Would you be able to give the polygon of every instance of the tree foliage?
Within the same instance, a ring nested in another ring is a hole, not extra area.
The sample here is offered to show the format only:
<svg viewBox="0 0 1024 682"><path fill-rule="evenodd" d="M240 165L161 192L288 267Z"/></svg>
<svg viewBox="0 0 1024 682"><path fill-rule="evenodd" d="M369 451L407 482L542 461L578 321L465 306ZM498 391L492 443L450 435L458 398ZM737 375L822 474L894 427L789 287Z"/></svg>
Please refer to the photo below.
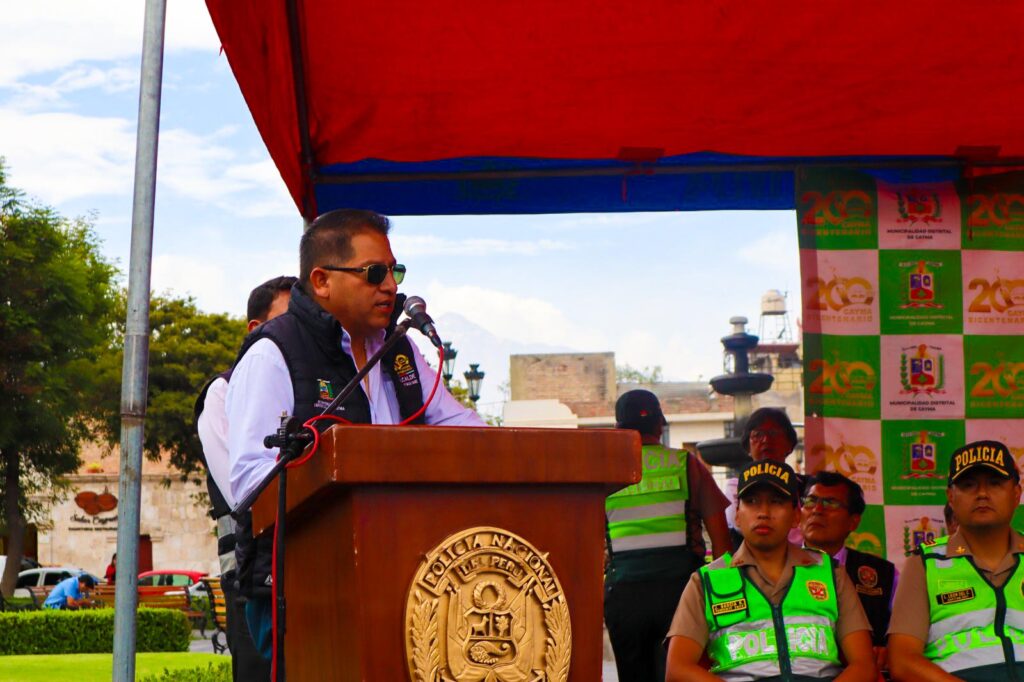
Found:
<svg viewBox="0 0 1024 682"><path fill-rule="evenodd" d="M148 396L144 435L144 450L147 457L154 460L166 453L171 464L185 476L199 471L202 464L202 449L194 423L193 408L197 395L206 382L231 366L246 332L245 320L224 314L212 314L199 311L193 298L179 298L164 295L151 298ZM101 350L97 362L97 380L103 387L92 412L99 425L99 435L112 446L120 441L120 422L119 407L126 309L126 296L119 296L117 327L110 343Z"/></svg>
<svg viewBox="0 0 1024 682"><path fill-rule="evenodd" d="M661 365L652 367L646 366L641 369L635 368L628 364L624 364L616 367L616 379L618 383L656 384L663 381L663 374Z"/></svg>
<svg viewBox="0 0 1024 682"><path fill-rule="evenodd" d="M25 526L34 510L28 503L28 493L59 487L59 479L79 467L79 444L87 434L87 422L81 418L95 396L94 349L109 342L115 299L117 269L101 256L92 226L83 219L70 220L45 207L27 201L22 194L8 185L0 162L0 395L0 458L3 468L0 484L2 490L8 559L0 590L9 596L20 564Z"/></svg>

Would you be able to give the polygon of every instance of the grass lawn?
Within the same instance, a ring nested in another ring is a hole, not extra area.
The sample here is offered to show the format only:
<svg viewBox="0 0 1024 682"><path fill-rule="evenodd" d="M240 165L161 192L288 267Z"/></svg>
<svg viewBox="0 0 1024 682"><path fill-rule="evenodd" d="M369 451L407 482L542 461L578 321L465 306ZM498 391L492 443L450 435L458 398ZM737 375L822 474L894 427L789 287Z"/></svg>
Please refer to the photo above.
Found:
<svg viewBox="0 0 1024 682"><path fill-rule="evenodd" d="M62 654L58 655L36 655L0 656L0 682L108 682L112 676L113 654ZM181 652L177 653L138 653L136 659L136 677L160 673L165 669L205 667L211 662L215 664L230 661L230 657L218 654Z"/></svg>

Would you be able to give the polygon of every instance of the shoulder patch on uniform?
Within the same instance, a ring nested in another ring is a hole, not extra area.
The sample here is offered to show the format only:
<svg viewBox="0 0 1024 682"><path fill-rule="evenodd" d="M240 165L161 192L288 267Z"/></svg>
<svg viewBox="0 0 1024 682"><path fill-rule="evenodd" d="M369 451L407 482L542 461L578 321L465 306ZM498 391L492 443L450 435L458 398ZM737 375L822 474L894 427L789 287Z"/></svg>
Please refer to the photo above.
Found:
<svg viewBox="0 0 1024 682"><path fill-rule="evenodd" d="M969 601L975 598L976 594L973 587L956 590L949 592L941 593L936 596L936 600L939 605L947 605Z"/></svg>
<svg viewBox="0 0 1024 682"><path fill-rule="evenodd" d="M813 580L806 583L807 591L812 598L818 601L825 601L829 598L828 589L825 583L817 580Z"/></svg>

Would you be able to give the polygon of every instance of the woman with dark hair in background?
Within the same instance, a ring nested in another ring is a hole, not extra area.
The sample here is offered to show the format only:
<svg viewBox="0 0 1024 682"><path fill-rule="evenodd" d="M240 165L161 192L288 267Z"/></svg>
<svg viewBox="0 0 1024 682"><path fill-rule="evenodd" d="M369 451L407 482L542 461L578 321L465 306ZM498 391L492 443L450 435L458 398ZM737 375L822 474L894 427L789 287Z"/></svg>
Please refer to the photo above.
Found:
<svg viewBox="0 0 1024 682"><path fill-rule="evenodd" d="M784 409L777 407L761 407L751 413L746 422L741 437L741 445L754 461L766 460L783 463L799 442L796 431ZM737 549L742 538L736 529L735 512L737 505L737 479L731 478L726 481L725 493L731 504L726 510L726 519L729 526L734 548ZM803 541L799 529L794 529L790 536L789 540L799 545ZM797 473L797 479L801 495L806 477Z"/></svg>

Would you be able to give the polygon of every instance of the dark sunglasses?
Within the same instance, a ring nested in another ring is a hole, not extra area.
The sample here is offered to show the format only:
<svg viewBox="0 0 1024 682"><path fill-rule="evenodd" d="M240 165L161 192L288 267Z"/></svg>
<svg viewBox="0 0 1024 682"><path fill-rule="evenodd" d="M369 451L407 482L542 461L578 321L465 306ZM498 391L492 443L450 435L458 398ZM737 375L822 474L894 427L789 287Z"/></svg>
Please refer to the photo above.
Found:
<svg viewBox="0 0 1024 682"><path fill-rule="evenodd" d="M406 273L406 266L401 264L397 264L390 266L378 263L360 267L345 267L326 265L318 266L322 269L330 271L361 273L365 273L365 277L368 283L375 285L381 284L385 279L389 271L392 273L396 284L401 284Z"/></svg>

